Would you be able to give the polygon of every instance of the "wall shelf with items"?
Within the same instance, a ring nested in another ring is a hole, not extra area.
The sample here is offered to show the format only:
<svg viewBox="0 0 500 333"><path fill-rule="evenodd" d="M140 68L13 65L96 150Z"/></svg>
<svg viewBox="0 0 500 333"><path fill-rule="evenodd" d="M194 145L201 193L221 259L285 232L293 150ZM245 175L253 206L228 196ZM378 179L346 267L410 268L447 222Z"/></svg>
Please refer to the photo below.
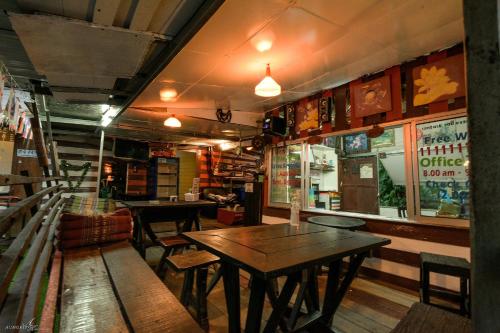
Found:
<svg viewBox="0 0 500 333"><path fill-rule="evenodd" d="M179 172L179 159L175 158L155 157L151 159L151 174L149 186L151 196L155 199L165 199L171 196L178 196L179 180L178 174Z"/></svg>

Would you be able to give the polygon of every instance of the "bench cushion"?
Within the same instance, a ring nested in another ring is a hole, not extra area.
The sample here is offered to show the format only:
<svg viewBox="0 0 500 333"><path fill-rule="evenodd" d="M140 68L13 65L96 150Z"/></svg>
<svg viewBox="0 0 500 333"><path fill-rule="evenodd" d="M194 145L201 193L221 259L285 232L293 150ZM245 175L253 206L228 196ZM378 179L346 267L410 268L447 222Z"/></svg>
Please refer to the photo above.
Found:
<svg viewBox="0 0 500 333"><path fill-rule="evenodd" d="M68 198L63 212L72 212L78 214L84 215L88 215L98 213L107 213L112 212L116 210L116 204L114 200L110 199L104 199L92 197L81 197L73 195Z"/></svg>
<svg viewBox="0 0 500 333"><path fill-rule="evenodd" d="M60 248L64 249L101 243L105 242L122 240L130 238L132 229L132 219L130 211L126 208L117 210L113 213L103 214L83 215L72 213L63 213L61 217L60 222L57 227L56 237Z"/></svg>
<svg viewBox="0 0 500 333"><path fill-rule="evenodd" d="M446 333L450 332L457 333L468 333L472 332L472 328L470 319L458 315L432 306L421 303L414 303L407 314L390 333Z"/></svg>

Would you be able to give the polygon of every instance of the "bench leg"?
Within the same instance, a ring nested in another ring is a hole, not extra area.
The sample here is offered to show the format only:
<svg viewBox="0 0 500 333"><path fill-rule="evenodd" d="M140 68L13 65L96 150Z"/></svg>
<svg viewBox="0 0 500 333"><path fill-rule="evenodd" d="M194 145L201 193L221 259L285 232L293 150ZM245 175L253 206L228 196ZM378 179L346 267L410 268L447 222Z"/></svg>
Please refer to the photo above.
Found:
<svg viewBox="0 0 500 333"><path fill-rule="evenodd" d="M194 271L195 270L191 269L190 270L186 270L184 274L185 274L182 288L180 300L182 304L186 307L189 305L193 287L194 277Z"/></svg>
<svg viewBox="0 0 500 333"><path fill-rule="evenodd" d="M207 291L207 281L208 267L198 268L196 274L196 312L197 320L201 327L207 331L209 327L208 323L207 300L206 289Z"/></svg>
<svg viewBox="0 0 500 333"><path fill-rule="evenodd" d="M467 278L463 277L460 277L460 297L461 295L460 302L460 314L462 315L466 315L467 311L466 310L466 306L468 295L468 282Z"/></svg>
<svg viewBox="0 0 500 333"><path fill-rule="evenodd" d="M426 265L421 265L421 296L421 302L427 304L431 303L430 302L429 293L429 276L430 274L428 269Z"/></svg>

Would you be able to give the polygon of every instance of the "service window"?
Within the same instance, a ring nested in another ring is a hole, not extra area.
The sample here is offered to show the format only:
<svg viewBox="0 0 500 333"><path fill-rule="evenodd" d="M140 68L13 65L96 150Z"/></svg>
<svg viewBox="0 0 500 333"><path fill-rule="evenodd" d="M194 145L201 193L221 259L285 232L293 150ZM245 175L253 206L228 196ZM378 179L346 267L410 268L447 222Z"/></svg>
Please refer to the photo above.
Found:
<svg viewBox="0 0 500 333"><path fill-rule="evenodd" d="M383 135L376 138L369 139L365 132L350 133L346 135L326 137L320 144L308 145L308 165L309 169L308 178L308 208L323 209L333 211L344 211L378 215L397 218L407 218L405 161L403 127L385 128Z"/></svg>
<svg viewBox="0 0 500 333"><path fill-rule="evenodd" d="M301 162L302 144L296 144L283 147L276 147L272 148L271 154L270 205L276 204L278 205L289 204L291 201L291 197L301 190L301 181L302 177Z"/></svg>
<svg viewBox="0 0 500 333"><path fill-rule="evenodd" d="M469 219L469 162L467 117L460 117L445 120L421 123L416 126L417 155L418 167L420 215L426 216Z"/></svg>

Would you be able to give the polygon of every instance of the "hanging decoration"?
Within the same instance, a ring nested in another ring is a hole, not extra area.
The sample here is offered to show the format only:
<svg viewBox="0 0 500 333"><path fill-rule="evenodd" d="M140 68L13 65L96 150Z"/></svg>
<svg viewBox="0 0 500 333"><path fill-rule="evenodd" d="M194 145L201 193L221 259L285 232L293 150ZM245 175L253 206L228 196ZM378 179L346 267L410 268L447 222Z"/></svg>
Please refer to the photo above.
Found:
<svg viewBox="0 0 500 333"><path fill-rule="evenodd" d="M73 165L69 163L65 160L61 160L60 167L60 168L63 172L63 177L65 181L67 181L70 192L75 192L81 185L83 181L91 166L91 162L86 162L82 165L81 166ZM68 173L68 171L81 171L82 173L78 179L76 184L74 187L72 181Z"/></svg>
<svg viewBox="0 0 500 333"><path fill-rule="evenodd" d="M32 133L24 133L31 128L29 116L31 114L25 102L32 102L30 92L21 90L15 80L9 72L6 66L0 62L0 129L4 129L13 133L22 134L24 138L30 137Z"/></svg>
<svg viewBox="0 0 500 333"><path fill-rule="evenodd" d="M219 122L224 123L228 123L231 121L232 115L231 111L229 108L225 113L222 108L220 108L216 110L216 115Z"/></svg>

